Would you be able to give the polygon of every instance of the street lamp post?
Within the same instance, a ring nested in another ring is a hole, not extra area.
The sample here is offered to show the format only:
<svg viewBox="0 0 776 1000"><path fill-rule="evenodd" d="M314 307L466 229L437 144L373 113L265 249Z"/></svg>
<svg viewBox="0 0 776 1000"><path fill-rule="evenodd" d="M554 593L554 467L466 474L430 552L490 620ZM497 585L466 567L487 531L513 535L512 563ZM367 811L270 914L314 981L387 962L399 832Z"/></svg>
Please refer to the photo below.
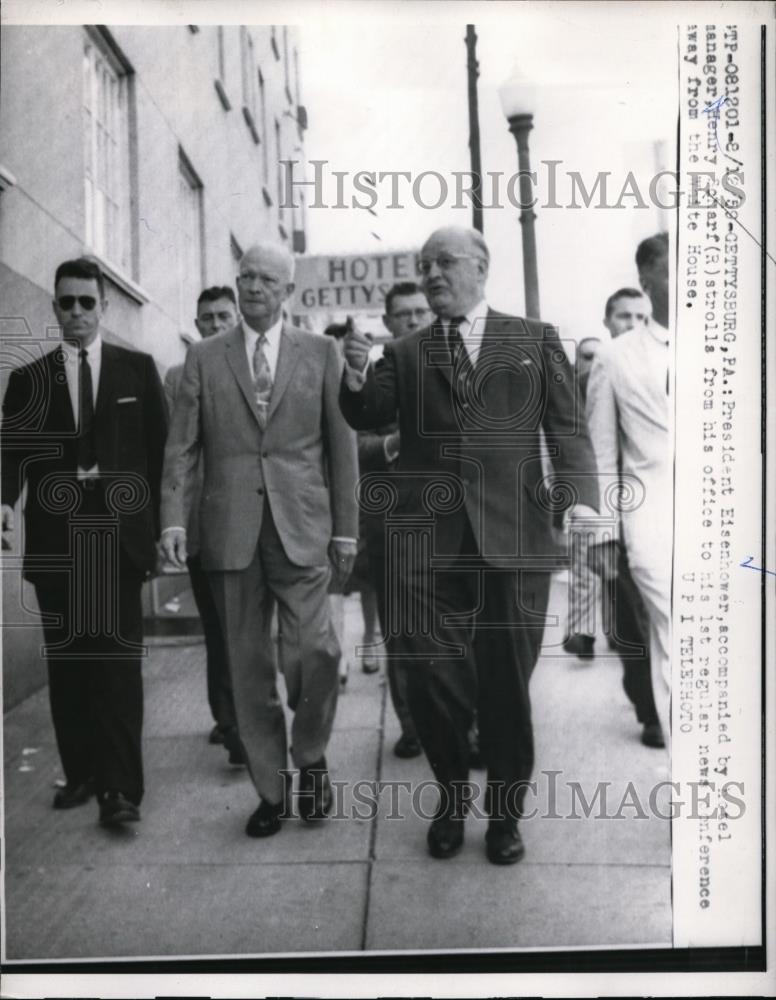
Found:
<svg viewBox="0 0 776 1000"><path fill-rule="evenodd" d="M529 318L540 318L540 311L535 228L536 216L532 208L534 199L530 173L530 161L528 141L528 134L533 127L533 112L527 109L533 106L531 89L522 78L515 76L501 87L499 93L503 111L508 121L510 131L514 136L517 144L518 156L520 201L521 209L519 218L522 230L523 263L526 313Z"/></svg>

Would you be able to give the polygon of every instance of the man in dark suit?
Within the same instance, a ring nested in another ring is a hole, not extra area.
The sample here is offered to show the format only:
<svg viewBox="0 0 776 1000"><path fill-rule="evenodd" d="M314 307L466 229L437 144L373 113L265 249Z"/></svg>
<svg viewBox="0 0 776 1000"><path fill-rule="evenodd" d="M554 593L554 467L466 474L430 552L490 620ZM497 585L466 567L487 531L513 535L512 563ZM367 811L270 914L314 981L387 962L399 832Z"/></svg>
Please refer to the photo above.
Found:
<svg viewBox="0 0 776 1000"><path fill-rule="evenodd" d="M278 605L279 649L289 705L293 711L292 754L299 771L298 810L305 820L324 819L333 804L325 753L332 728L337 697L340 650L329 615L328 586L332 573L342 583L352 569L358 532L356 439L341 416L337 402L341 363L334 341L296 328L282 319L283 304L293 290L294 259L283 246L266 243L248 249L239 266L238 291L242 322L227 333L192 345L188 352L165 455L162 513L164 554L177 566L185 566L188 484L202 456L203 484L200 506L200 555L212 587L227 647L239 735L260 803L245 827L248 836L265 837L279 832L287 791L286 717L277 694L275 655L270 630L273 608Z"/></svg>
<svg viewBox="0 0 776 1000"><path fill-rule="evenodd" d="M426 298L419 286L412 282L402 282L394 285L385 295L383 323L394 339L409 335L426 326L432 317ZM410 711L407 693L407 666L392 654L389 641L387 673L391 701L401 728L401 734L393 749L395 756L407 759L419 756L422 752ZM370 575L377 595L378 614L383 636L389 639L386 611L386 597L389 577L385 551L386 539L384 514L364 514L361 521L367 549ZM396 466L400 449L400 437L396 421L383 427L359 432L358 438L359 466L361 474L390 474Z"/></svg>
<svg viewBox="0 0 776 1000"><path fill-rule="evenodd" d="M394 533L391 568L395 589L388 615L408 661L410 708L424 749L440 787L440 806L428 832L429 851L436 858L452 857L463 844L469 758L467 735L477 710L482 755L487 768L486 802L489 814L485 853L493 864L512 864L524 855L518 823L534 756L528 685L541 643L549 589L552 547L550 513L541 466L540 429L544 430L557 475L577 498L576 516L593 515L598 502L593 453L575 400L573 375L555 330L539 322L497 314L484 301L490 255L481 234L453 226L435 231L421 250L423 288L438 322L410 336L387 344L380 363L367 367L369 340L355 329L345 340L346 364L339 404L354 429L376 427L398 417L401 445L387 530Z"/></svg>
<svg viewBox="0 0 776 1000"><path fill-rule="evenodd" d="M188 571L192 590L201 621L206 647L206 670L208 703L215 723L209 735L211 744L226 744L231 764L244 764L244 756L237 737L235 712L225 645L220 623L208 580L199 556L199 496L201 489L201 474L197 474L192 481L193 492L189 505L189 522L187 526ZM213 286L202 291L197 301L197 313L195 324L202 339L224 333L237 323L237 305L233 289L228 286ZM165 376L164 387L169 414L173 413L182 378L184 365L170 367Z"/></svg>
<svg viewBox="0 0 776 1000"><path fill-rule="evenodd" d="M101 824L111 827L138 820L143 788L141 733L143 709L141 585L156 568L160 484L166 417L162 386L152 357L103 342L99 324L107 306L102 273L94 260L82 258L62 263L56 271L54 310L64 338L55 350L11 373L3 405L2 448L3 538L14 531L13 508L26 486L24 513L24 574L34 585L43 620L52 716L66 782L53 799L56 810L82 805L97 793Z"/></svg>

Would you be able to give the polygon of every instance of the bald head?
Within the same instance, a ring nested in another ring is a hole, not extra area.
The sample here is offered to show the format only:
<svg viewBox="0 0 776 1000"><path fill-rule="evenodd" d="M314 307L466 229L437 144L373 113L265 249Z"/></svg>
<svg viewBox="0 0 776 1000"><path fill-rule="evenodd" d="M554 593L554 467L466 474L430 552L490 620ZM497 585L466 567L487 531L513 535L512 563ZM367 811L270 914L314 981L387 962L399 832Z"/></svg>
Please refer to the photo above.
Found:
<svg viewBox="0 0 776 1000"><path fill-rule="evenodd" d="M464 315L483 299L489 264L489 252L483 237L478 231L464 227L448 226L434 231L422 248L420 263L423 289L434 312L444 319Z"/></svg>
<svg viewBox="0 0 776 1000"><path fill-rule="evenodd" d="M265 332L281 318L283 302L293 293L294 257L283 245L262 242L251 246L242 257L237 281L240 310L247 324L258 332Z"/></svg>

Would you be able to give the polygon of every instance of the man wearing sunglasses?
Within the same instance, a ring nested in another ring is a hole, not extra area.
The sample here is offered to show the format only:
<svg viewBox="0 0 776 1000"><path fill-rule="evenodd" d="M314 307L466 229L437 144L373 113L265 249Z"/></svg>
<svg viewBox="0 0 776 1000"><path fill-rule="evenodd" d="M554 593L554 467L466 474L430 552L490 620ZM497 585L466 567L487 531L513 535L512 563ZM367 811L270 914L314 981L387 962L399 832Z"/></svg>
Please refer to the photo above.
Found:
<svg viewBox="0 0 776 1000"><path fill-rule="evenodd" d="M84 805L96 792L101 825L114 826L138 820L143 788L141 741L143 702L141 670L142 640L141 586L156 568L161 469L166 428L166 411L161 383L152 357L102 341L101 324L107 305L102 274L95 260L80 258L62 263L56 270L53 309L63 336L58 348L11 373L3 405L2 446L3 546L24 548L24 576L33 583L42 615L53 723L66 782L53 799L55 810ZM26 486L22 539L15 538L13 509Z"/></svg>
<svg viewBox="0 0 776 1000"><path fill-rule="evenodd" d="M369 340L355 329L347 338L340 404L349 424L360 431L398 419L401 444L394 476L395 494L386 525L392 536L394 649L402 648L407 661L409 705L419 738L440 787L440 805L426 837L433 858L451 858L463 845L465 811L470 794L468 733L477 712L482 757L487 769L486 806L489 818L485 852L490 863L508 866L525 854L518 827L534 757L529 682L542 640L554 552L551 536L551 504L547 502L541 462L540 427L544 431L557 476L577 498L576 516L593 515L598 503L594 457L574 391L574 378L556 331L545 323L497 314L485 301L490 254L480 232L451 226L434 232L421 250L422 287L437 320L420 331L387 344L380 363L368 365Z"/></svg>

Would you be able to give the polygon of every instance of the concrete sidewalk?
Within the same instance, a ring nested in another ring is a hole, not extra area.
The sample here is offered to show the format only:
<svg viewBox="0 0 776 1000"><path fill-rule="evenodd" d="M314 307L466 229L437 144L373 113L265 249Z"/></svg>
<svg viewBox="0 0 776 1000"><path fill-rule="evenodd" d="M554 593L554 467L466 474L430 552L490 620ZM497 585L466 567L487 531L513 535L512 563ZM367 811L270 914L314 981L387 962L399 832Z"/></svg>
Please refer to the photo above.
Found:
<svg viewBox="0 0 776 1000"><path fill-rule="evenodd" d="M634 795L646 811L652 787L668 777L666 752L643 748L633 712L622 691L620 660L603 654L585 665L561 652L561 616L545 635L545 650L532 681L537 753L537 806L543 817L522 822L526 860L507 869L489 865L484 856L485 820L469 817L463 853L447 861L431 860L424 845L428 820L411 815L412 788L424 813L434 808L426 760L400 761L390 751L399 734L382 675L365 676L355 662L340 702L328 757L341 811L349 816L310 827L293 818L269 840L252 840L244 834L245 821L257 802L245 770L229 767L223 748L209 746L203 645L153 645L144 669L146 794L142 822L118 833L99 828L94 804L63 813L51 810L55 781L61 776L44 689L5 715L6 959L207 956L402 950L670 945L671 930L669 824L653 815L639 817ZM569 811L569 782L577 782L589 800L599 780L611 782L605 811L621 818L560 818ZM406 818L391 818L392 796L384 792L373 816L366 781L411 782L394 788L394 801ZM361 639L358 600L349 598L346 617L348 646ZM565 587L556 580L550 606L559 612L565 601ZM632 804L618 810L627 792Z"/></svg>

